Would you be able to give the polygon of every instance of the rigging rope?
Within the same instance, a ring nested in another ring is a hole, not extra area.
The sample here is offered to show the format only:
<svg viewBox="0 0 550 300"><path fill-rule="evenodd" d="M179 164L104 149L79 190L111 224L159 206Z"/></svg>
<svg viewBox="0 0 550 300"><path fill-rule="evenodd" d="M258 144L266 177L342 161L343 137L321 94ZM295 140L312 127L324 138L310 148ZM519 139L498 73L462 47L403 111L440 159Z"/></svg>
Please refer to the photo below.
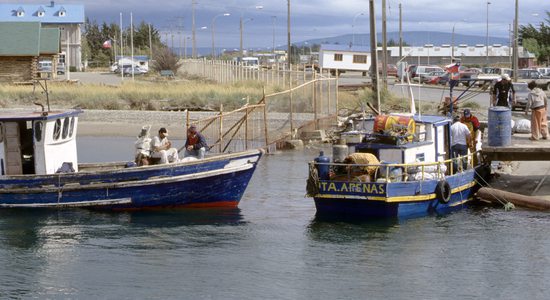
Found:
<svg viewBox="0 0 550 300"><path fill-rule="evenodd" d="M491 194L495 200L496 199L501 205L503 205L505 211L507 211L511 210L515 208L514 204L510 202L505 199L501 199L495 195L491 193ZM480 185L484 185L488 186L492 188L490 184L486 181L482 175L480 174L474 169L475 174L479 176L476 176L483 181L483 184L481 183L476 179L473 179Z"/></svg>

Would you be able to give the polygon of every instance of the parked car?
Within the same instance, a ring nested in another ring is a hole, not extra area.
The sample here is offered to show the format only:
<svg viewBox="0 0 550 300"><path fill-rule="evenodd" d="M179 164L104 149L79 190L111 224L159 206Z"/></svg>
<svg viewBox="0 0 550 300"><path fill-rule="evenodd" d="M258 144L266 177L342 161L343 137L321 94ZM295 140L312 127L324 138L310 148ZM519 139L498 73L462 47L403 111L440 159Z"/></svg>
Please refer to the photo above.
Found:
<svg viewBox="0 0 550 300"><path fill-rule="evenodd" d="M438 83L438 79L446 73L445 71L434 71L427 74L422 74L420 77L420 82L423 83L432 84L436 84Z"/></svg>
<svg viewBox="0 0 550 300"><path fill-rule="evenodd" d="M540 74L541 72L541 75L546 76L550 76L550 67L541 67L537 68L537 72L538 70Z"/></svg>
<svg viewBox="0 0 550 300"><path fill-rule="evenodd" d="M514 110L518 109L525 110L526 108L528 95L530 91L528 88L528 84L524 82L514 82L513 85L516 97L516 101L512 104L512 108L510 109Z"/></svg>
<svg viewBox="0 0 550 300"><path fill-rule="evenodd" d="M58 63L57 68L57 74L60 75L65 74L65 64L63 63Z"/></svg>
<svg viewBox="0 0 550 300"><path fill-rule="evenodd" d="M38 64L38 72L51 73L52 71L52 61L50 60L46 60L42 61L39 61Z"/></svg>
<svg viewBox="0 0 550 300"><path fill-rule="evenodd" d="M123 69L124 76L132 76L132 74L135 76L145 74L146 72L145 70L137 66L134 66L132 69L132 66L128 66Z"/></svg>
<svg viewBox="0 0 550 300"><path fill-rule="evenodd" d="M420 78L422 74L423 74L427 75L428 73L436 71L440 71L444 72L444 71L441 67L433 65L429 66L419 65L420 66L415 66L414 70L415 71L411 73L411 80L420 82Z"/></svg>
<svg viewBox="0 0 550 300"><path fill-rule="evenodd" d="M387 64L387 76L390 77L398 77L398 70L396 65L394 64ZM380 64L378 68L379 74L382 74L382 67Z"/></svg>

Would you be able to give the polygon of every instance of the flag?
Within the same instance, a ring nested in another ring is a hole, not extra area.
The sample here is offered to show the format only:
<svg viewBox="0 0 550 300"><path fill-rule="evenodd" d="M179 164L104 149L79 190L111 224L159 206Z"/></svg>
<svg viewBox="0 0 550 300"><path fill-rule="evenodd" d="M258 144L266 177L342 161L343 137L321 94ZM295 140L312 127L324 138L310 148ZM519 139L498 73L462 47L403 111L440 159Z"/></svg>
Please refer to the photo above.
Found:
<svg viewBox="0 0 550 300"><path fill-rule="evenodd" d="M110 49L112 47L111 40L107 40L103 43L102 47L106 49Z"/></svg>

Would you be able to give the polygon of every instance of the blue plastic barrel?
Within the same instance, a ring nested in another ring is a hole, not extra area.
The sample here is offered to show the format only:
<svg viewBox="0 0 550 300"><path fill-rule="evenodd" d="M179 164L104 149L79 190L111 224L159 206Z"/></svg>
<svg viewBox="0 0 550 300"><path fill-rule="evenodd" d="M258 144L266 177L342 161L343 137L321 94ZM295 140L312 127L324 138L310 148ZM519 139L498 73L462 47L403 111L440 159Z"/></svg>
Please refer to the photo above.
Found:
<svg viewBox="0 0 550 300"><path fill-rule="evenodd" d="M499 106L489 107L488 118L488 145L497 147L500 146L511 146L511 136L512 132L511 121L511 110L507 107Z"/></svg>
<svg viewBox="0 0 550 300"><path fill-rule="evenodd" d="M323 151L320 151L320 155L313 160L317 163L321 163L316 165L318 171L319 179L323 180L327 180L331 178L330 177L329 173L330 167L329 162L330 164L330 158L325 156Z"/></svg>

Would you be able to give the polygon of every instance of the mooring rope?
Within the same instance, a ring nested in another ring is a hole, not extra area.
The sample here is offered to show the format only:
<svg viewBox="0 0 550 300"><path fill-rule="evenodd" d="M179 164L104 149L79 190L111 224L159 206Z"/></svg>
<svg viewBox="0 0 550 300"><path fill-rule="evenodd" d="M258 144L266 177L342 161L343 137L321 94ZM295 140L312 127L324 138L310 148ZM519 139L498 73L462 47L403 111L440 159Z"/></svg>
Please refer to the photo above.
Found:
<svg viewBox="0 0 550 300"><path fill-rule="evenodd" d="M317 168L316 168L314 163L310 163L309 166L309 175L307 180L306 189L307 193L306 194L307 197L313 197L319 193L319 178Z"/></svg>
<svg viewBox="0 0 550 300"><path fill-rule="evenodd" d="M493 197L495 199L504 207L505 211L507 211L511 210L515 208L514 204L510 202L505 199L501 199L492 193L489 192ZM476 179L474 179L478 185L485 185L491 187L492 189L492 186L485 180L481 174L480 174L474 169L475 174L479 176L476 176L481 179L483 182L483 184L481 183Z"/></svg>

